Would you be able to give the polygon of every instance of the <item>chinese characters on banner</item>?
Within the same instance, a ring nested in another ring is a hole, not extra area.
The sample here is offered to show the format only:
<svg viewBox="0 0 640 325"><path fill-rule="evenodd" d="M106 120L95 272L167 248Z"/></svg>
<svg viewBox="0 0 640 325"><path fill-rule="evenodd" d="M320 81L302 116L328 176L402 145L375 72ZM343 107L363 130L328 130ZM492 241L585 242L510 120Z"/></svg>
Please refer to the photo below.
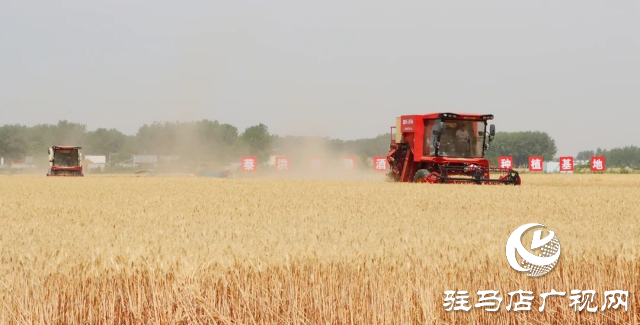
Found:
<svg viewBox="0 0 640 325"><path fill-rule="evenodd" d="M240 169L245 172L254 172L257 168L257 158L254 156L242 156ZM605 156L592 156L590 162L590 170L594 172L602 172L606 171ZM575 167L574 162L574 157L567 156L559 158L559 172L573 172ZM275 169L279 171L289 171L291 161L289 156L275 156ZM536 172L543 172L543 157L539 156L529 156L529 171ZM373 169L376 171L386 171L389 167L386 156L373 156ZM502 170L514 169L512 156L500 156L498 159L498 168ZM352 170L355 169L356 160L355 156L346 156L341 158L341 168ZM318 170L322 168L322 157L315 156L310 158L310 169L314 170Z"/></svg>
<svg viewBox="0 0 640 325"><path fill-rule="evenodd" d="M596 290L571 290L569 298L570 301L569 306L574 308L574 312L582 311L586 307L587 312L595 313L599 307L595 304ZM505 301L505 309L508 311L531 311L532 302L535 298L533 291L519 290L507 293L509 297ZM446 311L469 311L471 307L469 291L456 291L451 290L444 291L445 297L443 306ZM628 291L616 290L604 291L603 301L600 311L612 309L618 309L623 306L626 313L628 310ZM477 291L478 301L474 306L476 308L484 308L485 311L496 312L499 308L504 298L498 297L499 291L489 290ZM552 289L551 292L539 294L541 302L538 311L543 312L548 304L547 300L551 301L550 296L556 296L565 297L568 292L558 292Z"/></svg>
<svg viewBox="0 0 640 325"><path fill-rule="evenodd" d="M243 156L241 159L241 167L242 171L247 172L252 172L256 171L257 163L257 158L254 156Z"/></svg>
<svg viewBox="0 0 640 325"><path fill-rule="evenodd" d="M388 166L386 157L382 156L376 156L373 158L373 162L374 170L377 171L386 171Z"/></svg>
<svg viewBox="0 0 640 325"><path fill-rule="evenodd" d="M287 171L289 170L290 162L289 157L285 156L276 156L275 159L275 167L277 171Z"/></svg>
<svg viewBox="0 0 640 325"><path fill-rule="evenodd" d="M560 171L563 172L568 172L573 171L574 167L574 162L573 157L560 157L559 159L560 167Z"/></svg>
<svg viewBox="0 0 640 325"><path fill-rule="evenodd" d="M504 170L508 170L513 168L513 160L512 156L500 156L498 162L499 168Z"/></svg>
<svg viewBox="0 0 640 325"><path fill-rule="evenodd" d="M354 169L355 167L355 157L353 156L349 156L351 157L343 157L342 160L342 167L345 169Z"/></svg>
<svg viewBox="0 0 640 325"><path fill-rule="evenodd" d="M311 157L310 160L310 168L313 170L320 170L322 166L322 159L319 157Z"/></svg>
<svg viewBox="0 0 640 325"><path fill-rule="evenodd" d="M596 172L600 172L605 171L605 157L601 156L593 156L595 157L591 157L590 165L591 167L591 171Z"/></svg>
<svg viewBox="0 0 640 325"><path fill-rule="evenodd" d="M530 156L529 159L529 171L543 171L543 157L537 156Z"/></svg>

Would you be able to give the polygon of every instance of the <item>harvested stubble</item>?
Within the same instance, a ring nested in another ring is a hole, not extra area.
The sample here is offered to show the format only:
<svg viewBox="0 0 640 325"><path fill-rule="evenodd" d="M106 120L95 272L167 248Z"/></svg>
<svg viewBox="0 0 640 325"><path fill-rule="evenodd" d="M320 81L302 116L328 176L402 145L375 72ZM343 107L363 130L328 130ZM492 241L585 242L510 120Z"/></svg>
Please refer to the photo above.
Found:
<svg viewBox="0 0 640 325"><path fill-rule="evenodd" d="M530 322L557 323L599 322L640 323L639 301L640 255L640 175L526 175L522 187L453 185L421 185L378 182L345 182L160 178L88 177L81 179L30 177L0 177L0 255L1 323L358 323L462 323ZM509 234L518 226L533 222L545 224L557 233L563 248L559 266L542 278L530 278L509 268L503 251ZM567 299L572 289L597 290L594 305L601 306L604 290L629 290L629 311L574 312ZM504 301L496 314L473 308L467 312L446 312L443 306L444 290L469 290L471 306L477 302L477 290L499 290ZM507 312L508 292L520 289L536 293L531 312ZM568 292L566 297L548 297L544 313L537 312L541 301L538 295L552 290Z"/></svg>

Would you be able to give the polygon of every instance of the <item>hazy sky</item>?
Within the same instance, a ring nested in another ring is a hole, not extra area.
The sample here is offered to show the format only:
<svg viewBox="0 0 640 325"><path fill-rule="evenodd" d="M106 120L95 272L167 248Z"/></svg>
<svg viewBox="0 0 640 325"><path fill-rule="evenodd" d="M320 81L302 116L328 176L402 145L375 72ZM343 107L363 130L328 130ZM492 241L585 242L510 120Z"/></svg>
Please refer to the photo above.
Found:
<svg viewBox="0 0 640 325"><path fill-rule="evenodd" d="M216 119L244 128L262 122L279 135L319 135L349 139L385 133L398 115L446 111L494 113L498 131L529 130L548 131L556 140L561 154L574 154L583 149L640 144L640 1L316 1L46 1L0 1L0 124L17 123L31 125L65 119L86 124L89 128L114 127L133 135L142 124L154 121Z"/></svg>

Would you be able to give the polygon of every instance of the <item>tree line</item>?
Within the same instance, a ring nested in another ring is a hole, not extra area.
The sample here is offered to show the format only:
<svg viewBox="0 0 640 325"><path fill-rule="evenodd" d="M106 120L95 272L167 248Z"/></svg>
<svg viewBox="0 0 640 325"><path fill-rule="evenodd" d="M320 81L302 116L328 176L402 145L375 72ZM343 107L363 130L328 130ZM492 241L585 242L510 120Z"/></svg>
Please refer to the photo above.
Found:
<svg viewBox="0 0 640 325"><path fill-rule="evenodd" d="M627 146L623 147L608 149L610 150L598 148L595 150L588 150L579 152L576 157L576 160L581 161L589 161L591 156L604 156L606 165L613 167L625 167L636 168L640 167L640 147L634 146Z"/></svg>
<svg viewBox="0 0 640 325"><path fill-rule="evenodd" d="M322 137L310 137L278 136L270 133L268 127L263 124L251 126L242 131L230 124L206 120L192 122L156 122L141 126L135 135L127 135L116 129L99 128L95 130L88 130L86 125L63 120L55 124L41 124L32 126L16 125L8 125L0 126L0 157L4 157L5 161L21 161L26 156L32 156L38 161L46 162L47 148L56 145L67 145L82 146L85 155L100 155L107 156L110 163L118 163L129 159L134 155L178 155L183 162L199 162L222 166L237 161L239 156L244 155L256 156L263 163L273 154L293 155L306 149L310 155L328 154L332 155L349 154L364 158L371 156L385 154L388 148L388 134L374 138L347 141Z"/></svg>
<svg viewBox="0 0 640 325"><path fill-rule="evenodd" d="M29 127L21 125L5 125L0 127L0 156L13 161L19 160L26 156L42 157L46 155L48 147L55 145L67 145L82 146L85 154L109 156L112 163L128 159L135 154L174 155L183 156L193 159L211 160L216 159L225 161L231 158L231 153L267 155L272 137L264 124L252 126L240 133L236 126L216 121L205 120L194 122L171 122L146 124L139 128L135 135L127 135L116 129L99 128L90 132L83 124L69 122L64 120L54 124L41 124Z"/></svg>
<svg viewBox="0 0 640 325"><path fill-rule="evenodd" d="M529 156L542 156L545 161L552 161L557 153L557 148L554 139L545 132L535 131L521 131L519 132L497 132L494 140L490 145L490 150L486 152L486 156L492 163L492 165L497 165L499 156L512 156L514 167L527 167Z"/></svg>
<svg viewBox="0 0 640 325"><path fill-rule="evenodd" d="M239 156L246 155L257 156L259 161L264 162L272 155L285 155L294 157L352 155L364 162L368 157L385 155L389 148L389 133L383 134L376 137L353 140L343 140L324 137L282 136L271 134L267 126L263 124L251 126L241 131L234 125L204 119L200 121L188 122L157 122L141 126L135 135L127 135L116 129L99 128L95 130L88 130L86 125L63 120L55 124L41 124L32 126L16 125L8 125L0 126L0 157L4 157L6 161L19 161L26 156L33 156L39 160L46 156L47 148L53 145L81 145L85 154L108 156L111 163L117 163L128 159L135 154L164 155L179 155L183 161L208 162L222 166L237 161ZM557 152L555 140L545 132L534 131L498 132L485 155L496 165L499 156L513 156L514 166L525 167L529 156L542 156L547 161L553 160ZM575 160L587 160L592 156L605 156L608 167L624 165L632 167L640 166L640 148L632 146L607 150L584 151L579 153Z"/></svg>

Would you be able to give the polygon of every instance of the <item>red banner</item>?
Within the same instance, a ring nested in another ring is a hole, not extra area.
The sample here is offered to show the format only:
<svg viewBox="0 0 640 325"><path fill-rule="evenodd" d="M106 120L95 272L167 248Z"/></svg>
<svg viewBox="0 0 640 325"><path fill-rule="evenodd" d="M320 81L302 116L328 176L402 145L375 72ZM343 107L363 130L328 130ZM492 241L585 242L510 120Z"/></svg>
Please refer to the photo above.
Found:
<svg viewBox="0 0 640 325"><path fill-rule="evenodd" d="M375 171L385 171L388 169L388 165L387 158L384 156L376 156L374 157L373 158L373 166Z"/></svg>
<svg viewBox="0 0 640 325"><path fill-rule="evenodd" d="M322 167L322 161L321 157L311 157L310 160L310 168L313 170L320 170Z"/></svg>
<svg viewBox="0 0 640 325"><path fill-rule="evenodd" d="M276 156L275 159L275 167L277 171L288 171L290 166L290 161L288 156Z"/></svg>
<svg viewBox="0 0 640 325"><path fill-rule="evenodd" d="M559 159L560 167L560 171L562 172L566 172L573 171L574 169L574 161L573 157L560 157Z"/></svg>
<svg viewBox="0 0 640 325"><path fill-rule="evenodd" d="M355 169L355 157L353 156L349 156L347 157L343 157L342 160L342 167L346 169Z"/></svg>
<svg viewBox="0 0 640 325"><path fill-rule="evenodd" d="M601 172L605 171L605 157L603 156L593 156L595 157L591 157L590 166L591 164L591 171L596 172Z"/></svg>
<svg viewBox="0 0 640 325"><path fill-rule="evenodd" d="M513 160L512 156L501 156L500 158L499 156L498 164L499 168L505 170L513 169Z"/></svg>
<svg viewBox="0 0 640 325"><path fill-rule="evenodd" d="M252 172L256 171L257 165L257 158L254 156L243 156L241 159L241 167L242 171L247 172Z"/></svg>
<svg viewBox="0 0 640 325"><path fill-rule="evenodd" d="M539 172L543 171L543 157L539 156L530 156L529 159L529 171Z"/></svg>

